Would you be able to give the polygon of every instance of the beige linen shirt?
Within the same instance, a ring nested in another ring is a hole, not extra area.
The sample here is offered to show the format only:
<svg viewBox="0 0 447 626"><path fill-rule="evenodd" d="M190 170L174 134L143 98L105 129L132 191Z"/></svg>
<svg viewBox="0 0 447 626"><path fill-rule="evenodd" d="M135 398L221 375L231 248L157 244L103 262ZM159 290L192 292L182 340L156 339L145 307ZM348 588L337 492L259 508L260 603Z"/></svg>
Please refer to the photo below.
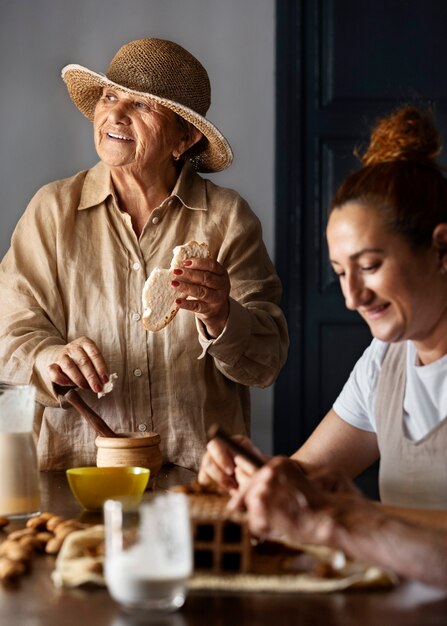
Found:
<svg viewBox="0 0 447 626"><path fill-rule="evenodd" d="M96 341L111 372L119 374L113 392L98 400L92 391L81 391L85 401L104 417L115 431L159 432L164 461L197 469L205 448L207 427L216 420L233 433L249 432L249 386L267 386L273 383L286 357L288 342L286 322L278 306L281 285L263 244L260 222L237 192L222 188L196 174L189 164L185 165L171 196L153 211L139 238L135 234L128 214L119 210L108 167L101 162L91 169L42 187L33 198L13 233L11 246L0 266L0 378L12 382L30 382L36 385L39 407L35 427L40 469L56 469L96 463L95 434L75 411L59 404L46 370L65 344L83 335ZM145 280L155 266L168 268L174 247L191 239L208 242L211 254L228 270L231 283L229 319L222 334L213 341L207 338L193 313L180 310L174 321L159 333L146 333L141 321L142 309L141 296Z"/></svg>

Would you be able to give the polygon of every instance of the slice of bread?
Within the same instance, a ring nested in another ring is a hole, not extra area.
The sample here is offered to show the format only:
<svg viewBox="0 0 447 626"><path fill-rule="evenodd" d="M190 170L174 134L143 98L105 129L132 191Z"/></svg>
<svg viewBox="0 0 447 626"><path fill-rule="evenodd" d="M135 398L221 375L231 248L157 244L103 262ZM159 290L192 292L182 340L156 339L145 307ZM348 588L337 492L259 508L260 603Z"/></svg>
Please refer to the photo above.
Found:
<svg viewBox="0 0 447 626"><path fill-rule="evenodd" d="M171 283L173 276L170 270L158 268L154 268L148 278L144 286L142 296L143 305L144 309L142 319L143 324L146 330L154 332L159 331L172 321L178 310L175 301L176 295Z"/></svg>
<svg viewBox="0 0 447 626"><path fill-rule="evenodd" d="M205 258L209 256L209 249L207 243L198 243L195 241L189 241L188 243L174 247L170 269L154 268L145 283L142 294L142 301L144 310L142 320L145 329L152 332L156 332L162 329L173 320L178 310L175 302L177 295L175 291L171 286L171 282L174 278L172 270L180 266L185 260L198 257Z"/></svg>

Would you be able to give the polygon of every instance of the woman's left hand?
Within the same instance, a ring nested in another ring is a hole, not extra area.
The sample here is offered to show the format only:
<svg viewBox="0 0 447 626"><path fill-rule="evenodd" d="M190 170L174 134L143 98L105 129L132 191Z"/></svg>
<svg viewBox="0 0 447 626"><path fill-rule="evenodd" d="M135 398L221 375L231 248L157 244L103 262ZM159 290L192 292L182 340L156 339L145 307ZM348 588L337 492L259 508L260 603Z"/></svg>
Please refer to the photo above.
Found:
<svg viewBox="0 0 447 626"><path fill-rule="evenodd" d="M203 322L209 335L214 338L220 335L226 324L229 312L230 279L226 270L218 261L208 258L196 258L185 261L182 268L177 268L173 270L176 279L170 283L177 290L178 296L176 303L179 308L194 312L197 318Z"/></svg>

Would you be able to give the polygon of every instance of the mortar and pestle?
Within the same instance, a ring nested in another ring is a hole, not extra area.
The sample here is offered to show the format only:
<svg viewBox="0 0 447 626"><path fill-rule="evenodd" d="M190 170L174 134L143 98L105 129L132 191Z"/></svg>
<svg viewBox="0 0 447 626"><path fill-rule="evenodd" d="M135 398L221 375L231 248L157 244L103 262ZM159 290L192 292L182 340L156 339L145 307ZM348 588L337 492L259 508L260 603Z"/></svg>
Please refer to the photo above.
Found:
<svg viewBox="0 0 447 626"><path fill-rule="evenodd" d="M160 435L154 432L144 433L115 433L102 418L92 409L88 406L75 389L72 388L63 395L63 399L72 405L98 435L94 441L97 448L96 463L97 467L126 466L144 467L150 469L152 478L158 474L162 464L162 457L160 449Z"/></svg>

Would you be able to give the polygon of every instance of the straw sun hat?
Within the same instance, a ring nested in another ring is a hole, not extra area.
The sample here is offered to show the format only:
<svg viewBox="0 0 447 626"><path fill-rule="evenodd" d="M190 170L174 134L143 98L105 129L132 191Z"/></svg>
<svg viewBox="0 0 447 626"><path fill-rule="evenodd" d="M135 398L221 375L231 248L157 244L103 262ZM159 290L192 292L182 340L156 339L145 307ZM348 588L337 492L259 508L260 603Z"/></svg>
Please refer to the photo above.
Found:
<svg viewBox="0 0 447 626"><path fill-rule="evenodd" d="M72 64L65 66L62 71L62 76L67 86L70 97L79 110L92 122L96 104L101 96L103 87L110 87L133 95L146 97L173 111L199 129L206 139L203 150L191 159L195 169L202 172L215 172L227 168L232 162L233 154L229 143L216 127L204 117L210 105L210 84L207 72L197 59L182 47L174 42L153 38L146 38L133 41L121 47L112 60L106 75L96 73L80 65Z"/></svg>

